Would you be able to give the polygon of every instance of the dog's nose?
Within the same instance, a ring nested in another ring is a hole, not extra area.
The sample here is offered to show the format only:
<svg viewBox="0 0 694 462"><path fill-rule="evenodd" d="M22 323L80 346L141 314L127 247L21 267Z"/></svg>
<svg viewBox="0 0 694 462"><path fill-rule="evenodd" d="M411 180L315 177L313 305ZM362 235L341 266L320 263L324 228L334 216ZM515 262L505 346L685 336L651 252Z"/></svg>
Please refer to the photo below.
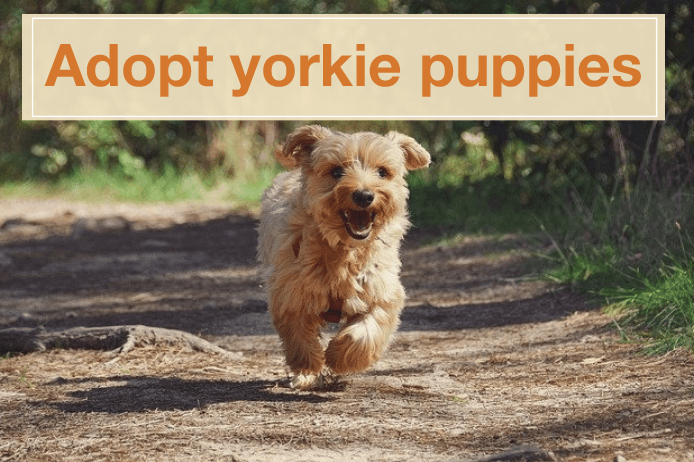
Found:
<svg viewBox="0 0 694 462"><path fill-rule="evenodd" d="M375 196L372 190L365 189L363 190L359 190L355 191L352 195L353 202L357 205L361 207L367 207L373 203Z"/></svg>

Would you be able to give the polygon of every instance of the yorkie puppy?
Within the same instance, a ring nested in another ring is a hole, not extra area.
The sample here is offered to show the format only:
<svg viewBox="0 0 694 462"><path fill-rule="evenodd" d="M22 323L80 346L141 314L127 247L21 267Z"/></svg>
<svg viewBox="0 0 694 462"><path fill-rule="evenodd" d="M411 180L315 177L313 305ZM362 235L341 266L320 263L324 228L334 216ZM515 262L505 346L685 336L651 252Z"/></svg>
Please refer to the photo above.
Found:
<svg viewBox="0 0 694 462"><path fill-rule="evenodd" d="M280 174L263 196L259 232L258 255L268 291L269 310L275 327L283 343L287 363L294 374L291 387L306 389L320 386L325 374L344 374L367 369L381 356L399 323L399 317L405 301L405 291L399 279L401 264L399 256L400 243L409 226L406 204L409 193L404 177L407 171L427 167L430 162L430 154L412 138L396 132L382 136L367 132L346 134L314 125L298 127L276 153L277 160L291 171ZM320 328L327 322L339 322L339 329L324 351Z"/></svg>

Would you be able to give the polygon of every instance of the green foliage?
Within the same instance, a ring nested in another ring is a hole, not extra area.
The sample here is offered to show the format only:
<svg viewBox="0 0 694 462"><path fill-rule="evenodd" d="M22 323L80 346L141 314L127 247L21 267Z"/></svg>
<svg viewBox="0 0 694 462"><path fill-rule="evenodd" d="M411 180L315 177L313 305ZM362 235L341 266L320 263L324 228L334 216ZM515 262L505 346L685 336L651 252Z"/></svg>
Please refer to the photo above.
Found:
<svg viewBox="0 0 694 462"><path fill-rule="evenodd" d="M190 2L184 9L184 13L195 14L340 14L344 13L359 14L389 13L402 12L398 10L398 3L385 0L347 0L341 1L301 0L200 0L196 2Z"/></svg>
<svg viewBox="0 0 694 462"><path fill-rule="evenodd" d="M74 173L75 169L96 167L132 176L145 167L145 160L131 149L131 145L141 147L154 140L155 134L150 122L136 121L121 121L90 121L36 122L26 123L32 127L34 135L26 155L14 154L3 156L8 161L0 162L0 178L6 180L19 180L27 178L56 178Z"/></svg>
<svg viewBox="0 0 694 462"><path fill-rule="evenodd" d="M571 284L596 296L604 303L614 307L627 334L649 339L649 351L659 353L678 346L694 348L694 241L690 233L694 226L694 190L681 188L666 192L649 187L639 186L628 195L608 196L601 190L590 204L575 197L573 206L566 209L569 219L563 230L563 236L554 238L558 268L548 276L558 282Z"/></svg>
<svg viewBox="0 0 694 462"><path fill-rule="evenodd" d="M556 218L556 202L548 196L544 201L537 200L528 203L520 185L506 182L496 176L477 182L467 182L451 185L437 179L436 166L433 172L415 172L410 175L408 181L411 193L409 206L412 220L415 226L430 226L443 227L452 233L481 233L540 232L540 222L554 222Z"/></svg>

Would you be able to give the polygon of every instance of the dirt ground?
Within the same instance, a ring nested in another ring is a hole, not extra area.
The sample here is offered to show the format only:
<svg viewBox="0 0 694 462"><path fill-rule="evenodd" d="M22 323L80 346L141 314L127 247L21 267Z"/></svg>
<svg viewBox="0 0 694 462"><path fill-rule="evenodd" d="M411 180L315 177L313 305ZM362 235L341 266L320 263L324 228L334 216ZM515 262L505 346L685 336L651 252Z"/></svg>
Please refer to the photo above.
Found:
<svg viewBox="0 0 694 462"><path fill-rule="evenodd" d="M533 277L540 268L534 244L520 236L468 236L443 245L427 244L438 230L412 230L403 249L403 281L409 296L399 332L384 358L372 369L317 393L290 390L278 340L270 324L255 261L256 221L254 214L235 211L224 205L197 204L167 205L82 204L57 200L4 199L0 201L0 328L44 326L49 331L80 326L140 325L181 330L199 336L233 353L227 357L182 348L154 346L137 348L112 360L105 351L55 349L20 355L4 355L0 361L0 461L186 460L267 461L694 461L694 355L680 350L659 358L641 355L638 345L623 343L609 318L579 296Z"/></svg>

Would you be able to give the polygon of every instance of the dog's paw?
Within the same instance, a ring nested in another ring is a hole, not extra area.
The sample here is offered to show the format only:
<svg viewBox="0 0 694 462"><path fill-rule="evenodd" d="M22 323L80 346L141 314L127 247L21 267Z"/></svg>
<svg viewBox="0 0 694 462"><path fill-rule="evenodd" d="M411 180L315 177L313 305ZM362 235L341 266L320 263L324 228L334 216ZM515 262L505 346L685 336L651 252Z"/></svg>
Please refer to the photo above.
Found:
<svg viewBox="0 0 694 462"><path fill-rule="evenodd" d="M340 377L325 367L320 374L298 374L293 377L290 382L290 387L295 389L304 390L333 390L339 388L341 384Z"/></svg>
<svg viewBox="0 0 694 462"><path fill-rule="evenodd" d="M301 373L296 375L291 379L290 383L290 387L301 390L307 390L314 389L322 387L323 383L323 376L314 374L305 374Z"/></svg>

